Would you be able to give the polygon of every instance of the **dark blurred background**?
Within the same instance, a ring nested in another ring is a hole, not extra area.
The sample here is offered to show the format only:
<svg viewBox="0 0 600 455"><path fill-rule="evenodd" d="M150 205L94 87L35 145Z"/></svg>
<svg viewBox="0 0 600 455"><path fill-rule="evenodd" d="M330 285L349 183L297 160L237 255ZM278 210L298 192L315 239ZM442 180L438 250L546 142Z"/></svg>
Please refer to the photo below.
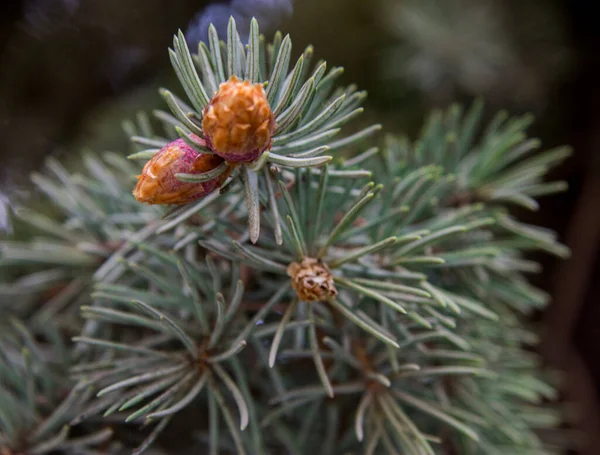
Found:
<svg viewBox="0 0 600 455"><path fill-rule="evenodd" d="M370 92L364 122L381 121L388 132L403 132L415 136L427 111L432 107L484 96L489 116L502 107L514 113L533 112L538 119L530 133L542 139L547 148L566 143L574 146L576 154L551 176L569 181L570 189L567 193L543 199L538 213L518 213L526 221L554 228L573 252L571 260L562 263L547 256L536 257L546 268L531 279L555 298L547 312L539 317L543 335L542 352L549 366L565 370L563 400L577 408L579 418L573 425L586 433L587 446L577 453L593 455L600 454L600 306L597 301L600 294L600 152L600 28L590 0L252 0L210 1L194 0L12 0L0 3L0 226L6 225L3 206L9 193L26 191L29 172L40 167L50 153L68 160L69 155L85 147L97 150L125 150L128 145L120 128L121 120L161 105L156 88L161 85L176 87L166 50L179 27L193 40L203 38L210 20L222 28L229 15L234 13L242 29L252 15L259 16L261 30L269 34L278 28L291 34L296 55L308 44L314 44L316 56L345 69L344 79Z"/></svg>

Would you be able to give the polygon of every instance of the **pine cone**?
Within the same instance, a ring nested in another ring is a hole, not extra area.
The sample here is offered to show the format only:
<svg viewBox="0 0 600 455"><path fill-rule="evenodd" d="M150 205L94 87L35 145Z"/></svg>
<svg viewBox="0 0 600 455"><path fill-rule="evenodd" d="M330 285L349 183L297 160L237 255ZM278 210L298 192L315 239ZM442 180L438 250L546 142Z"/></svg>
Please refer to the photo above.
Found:
<svg viewBox="0 0 600 455"><path fill-rule="evenodd" d="M219 89L204 110L202 125L205 140L209 148L222 158L230 162L250 162L255 160L266 150L270 149L275 126L275 118L269 104L262 84L253 84L248 81L241 81L233 75L228 81L221 84Z"/></svg>
<svg viewBox="0 0 600 455"><path fill-rule="evenodd" d="M230 169L211 180L200 183L183 182L177 179L175 175L179 173L196 174L203 173L214 169L223 163L223 159L215 155L199 153L182 139L177 139L164 147L145 164L133 193L138 201L150 204L183 204L206 196L221 186L231 171Z"/></svg>

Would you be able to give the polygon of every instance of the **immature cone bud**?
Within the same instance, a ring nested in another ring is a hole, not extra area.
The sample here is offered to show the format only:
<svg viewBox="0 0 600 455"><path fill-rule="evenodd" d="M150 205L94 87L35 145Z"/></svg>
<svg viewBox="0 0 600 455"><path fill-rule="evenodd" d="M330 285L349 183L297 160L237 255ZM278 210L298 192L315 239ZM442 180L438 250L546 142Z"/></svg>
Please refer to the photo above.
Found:
<svg viewBox="0 0 600 455"><path fill-rule="evenodd" d="M269 104L262 84L253 84L248 81L241 81L233 76L226 82L222 83L210 102L204 110L202 124L204 138L208 146L216 154L230 162L251 162L258 158L264 151L270 148L275 125L275 119Z"/></svg>
<svg viewBox="0 0 600 455"><path fill-rule="evenodd" d="M301 300L308 302L326 301L334 298L337 294L332 275L327 265L316 259L312 258L305 258L300 263L296 262L289 264L287 271L288 275L292 278L292 286Z"/></svg>
<svg viewBox="0 0 600 455"><path fill-rule="evenodd" d="M198 174L213 170L224 162L223 158L210 154L201 154L182 139L178 139L165 146L148 161L143 169L133 193L138 201L150 204L184 204L203 197L220 187L229 174L231 170L227 170L222 174L208 181L200 183L194 183L179 181L174 175L179 173Z"/></svg>

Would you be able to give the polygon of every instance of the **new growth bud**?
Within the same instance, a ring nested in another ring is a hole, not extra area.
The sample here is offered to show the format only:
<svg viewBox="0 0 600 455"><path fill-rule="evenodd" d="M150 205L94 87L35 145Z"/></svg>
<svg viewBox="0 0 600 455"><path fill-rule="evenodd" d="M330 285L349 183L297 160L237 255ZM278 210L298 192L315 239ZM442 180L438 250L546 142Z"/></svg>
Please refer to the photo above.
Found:
<svg viewBox="0 0 600 455"><path fill-rule="evenodd" d="M287 271L288 275L292 278L292 286L299 298L306 302L327 301L337 296L337 291L330 271L327 265L316 259L312 258L306 258L299 262L293 262L288 266Z"/></svg>
<svg viewBox="0 0 600 455"><path fill-rule="evenodd" d="M199 183L184 182L177 179L175 175L179 173L192 174L200 174L214 169L224 162L223 158L210 154L202 154L189 145L181 138L167 144L147 162L143 169L133 193L138 201L150 204L183 204L206 196L221 186L230 173L231 169L208 181Z"/></svg>

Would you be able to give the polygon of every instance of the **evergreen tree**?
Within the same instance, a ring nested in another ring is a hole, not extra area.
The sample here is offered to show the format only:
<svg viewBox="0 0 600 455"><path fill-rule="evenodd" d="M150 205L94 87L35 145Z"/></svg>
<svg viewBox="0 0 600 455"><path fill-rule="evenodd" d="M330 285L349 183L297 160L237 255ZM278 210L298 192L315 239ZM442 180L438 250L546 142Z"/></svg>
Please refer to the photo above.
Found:
<svg viewBox="0 0 600 455"><path fill-rule="evenodd" d="M312 46L292 63L291 39L278 33L268 43L254 20L245 46L231 18L225 40L220 40L214 26L192 55L181 32L168 52L188 102L167 90L160 90L170 110L144 114L124 126L135 150L127 157L119 153L84 153L80 170L69 170L53 158L47 161L47 172L33 174L32 181L45 197L42 210L25 201L14 213L15 237L0 242L0 357L0 455L126 453L165 449L165 453L312 454L542 454L561 450L542 441L537 430L556 428L562 419L554 404L556 391L541 374L539 358L531 351L537 337L527 326L527 315L547 304L548 296L528 283L526 274L539 269L525 254L539 249L565 258L569 253L548 230L519 222L509 211L514 205L535 211L538 197L564 189L564 182L543 182L546 172L570 154L568 147L539 153L540 141L526 137L530 116L510 117L503 111L482 127L482 102L476 101L465 112L459 105L431 114L417 140L375 136L378 124L353 133L345 125L361 113L365 93L336 83L342 69L312 62Z"/></svg>

